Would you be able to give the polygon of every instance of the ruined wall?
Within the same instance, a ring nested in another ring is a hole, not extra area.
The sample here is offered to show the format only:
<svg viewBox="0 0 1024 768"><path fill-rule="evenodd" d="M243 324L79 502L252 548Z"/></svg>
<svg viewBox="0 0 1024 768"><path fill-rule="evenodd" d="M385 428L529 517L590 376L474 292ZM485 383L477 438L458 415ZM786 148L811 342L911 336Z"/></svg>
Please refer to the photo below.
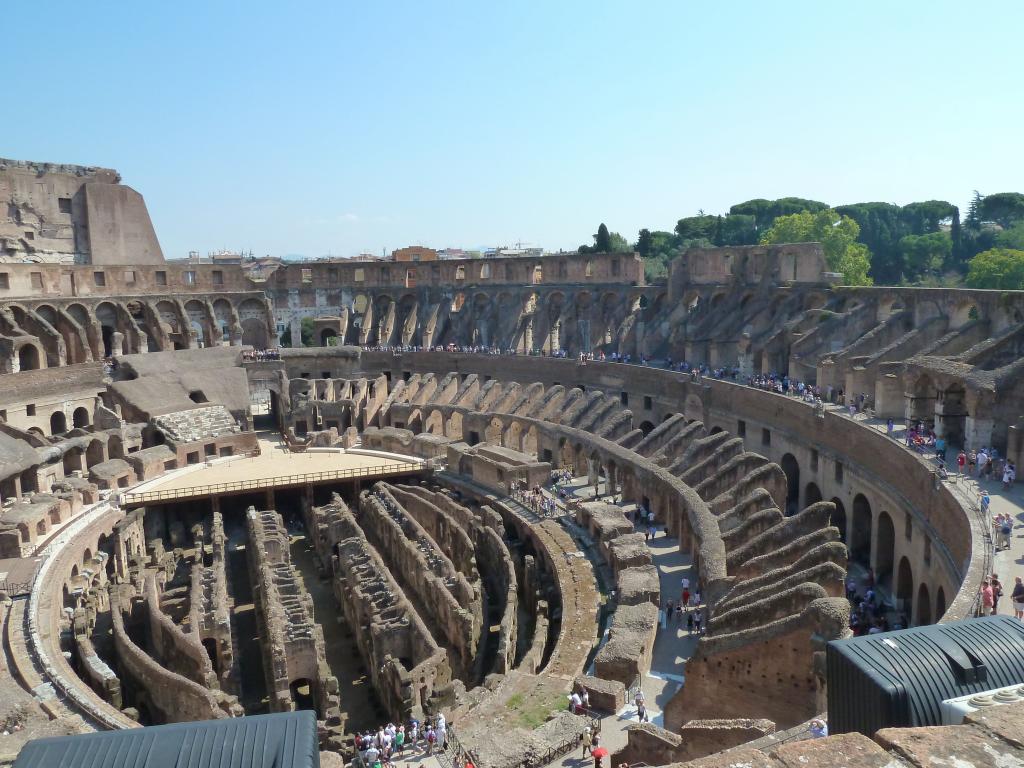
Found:
<svg viewBox="0 0 1024 768"><path fill-rule="evenodd" d="M291 564L287 531L279 514L273 511L258 511L251 506L246 515L248 538L247 550L258 623L262 640L263 664L272 711L294 711L299 702L295 700L294 686L308 683L319 720L338 719L338 686L327 665L322 629L314 620L312 599L306 591L298 573Z"/></svg>
<svg viewBox="0 0 1024 768"><path fill-rule="evenodd" d="M117 655L119 671L122 681L132 686L129 698L137 708L143 703L158 723L216 719L228 716L212 692L191 680L166 669L132 641L125 630L122 612L131 600L123 589L114 589L111 600L111 610L114 646Z"/></svg>
<svg viewBox="0 0 1024 768"><path fill-rule="evenodd" d="M152 651L158 661L169 671L186 678L206 688L213 688L217 686L210 660L197 635L193 633L185 633L161 608L161 596L157 587L155 575L151 574L145 580L143 596L148 634Z"/></svg>
<svg viewBox="0 0 1024 768"><path fill-rule="evenodd" d="M466 678L473 667L483 622L480 584L472 585L427 534L423 528L398 502L384 483L377 483L371 491L360 495L359 522L369 539L383 556L397 579L409 594L417 598L417 610L431 628L435 637L442 641L449 652L449 661L456 676Z"/></svg>
<svg viewBox="0 0 1024 768"><path fill-rule="evenodd" d="M413 717L423 720L423 704L437 691L451 683L452 675L446 652L438 647L422 620L407 599L343 502L336 496L328 515L336 521L338 538L332 564L335 594L350 626L357 628L355 639L378 696L390 715L403 720Z"/></svg>
<svg viewBox="0 0 1024 768"><path fill-rule="evenodd" d="M143 197L131 188L120 185L120 175L112 169L0 159L0 204L6 212L0 218L0 262L11 261L108 264L158 264L164 261Z"/></svg>

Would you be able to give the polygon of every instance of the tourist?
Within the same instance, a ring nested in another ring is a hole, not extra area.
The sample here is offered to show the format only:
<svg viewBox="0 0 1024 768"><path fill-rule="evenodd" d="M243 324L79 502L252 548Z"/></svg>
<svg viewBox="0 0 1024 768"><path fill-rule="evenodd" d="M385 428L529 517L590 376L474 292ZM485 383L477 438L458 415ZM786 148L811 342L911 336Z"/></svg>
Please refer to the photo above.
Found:
<svg viewBox="0 0 1024 768"><path fill-rule="evenodd" d="M579 714L582 706L582 700L579 694L574 690L570 695L570 711L575 714Z"/></svg>
<svg viewBox="0 0 1024 768"><path fill-rule="evenodd" d="M986 467L989 461L989 458L984 447L977 453L977 475L978 479L982 478Z"/></svg>
<svg viewBox="0 0 1024 768"><path fill-rule="evenodd" d="M684 606L688 608L690 604L690 592L688 586L684 586L682 592L681 597L681 601Z"/></svg>
<svg viewBox="0 0 1024 768"><path fill-rule="evenodd" d="M638 722L649 722L649 719L645 705L642 701L638 706L637 710Z"/></svg>
<svg viewBox="0 0 1024 768"><path fill-rule="evenodd" d="M993 590L988 579L984 579L980 592L982 600L982 604L981 615L991 615L993 611L994 599L994 595Z"/></svg>
<svg viewBox="0 0 1024 768"><path fill-rule="evenodd" d="M1003 595L1002 585L996 573L993 573L990 580L990 584L992 589L993 595L992 615L997 615L998 611L998 606L999 598Z"/></svg>
<svg viewBox="0 0 1024 768"><path fill-rule="evenodd" d="M695 611L694 620L694 629L696 634L699 635L702 633L702 622L703 618L701 610L699 608Z"/></svg>
<svg viewBox="0 0 1024 768"><path fill-rule="evenodd" d="M810 730L811 738L822 738L828 736L828 730L827 725L823 720L816 718L811 721Z"/></svg>
<svg viewBox="0 0 1024 768"><path fill-rule="evenodd" d="M687 612L687 631L689 634L693 634L694 624L694 614L690 612Z"/></svg>
<svg viewBox="0 0 1024 768"><path fill-rule="evenodd" d="M427 752L428 756L433 754L434 747L437 741L437 735L432 725L428 725L426 733Z"/></svg>
<svg viewBox="0 0 1024 768"><path fill-rule="evenodd" d="M1003 471L1002 482L1004 490L1009 490L1015 479L1015 467L1012 461L1007 461Z"/></svg>
<svg viewBox="0 0 1024 768"><path fill-rule="evenodd" d="M1013 603L1014 615L1018 620L1024 620L1024 583L1019 576L1015 578L1015 584L1011 595L1011 599Z"/></svg>
<svg viewBox="0 0 1024 768"><path fill-rule="evenodd" d="M581 741L582 749L581 760L593 752L593 735L589 726L586 726L581 736Z"/></svg>
<svg viewBox="0 0 1024 768"><path fill-rule="evenodd" d="M964 475L965 466L967 462L967 456L963 450L961 450L957 457L958 477Z"/></svg>
<svg viewBox="0 0 1024 768"><path fill-rule="evenodd" d="M639 709L644 706L645 702L645 697L641 687L638 686L634 696L634 702L637 708Z"/></svg>
<svg viewBox="0 0 1024 768"><path fill-rule="evenodd" d="M975 473L975 469L977 462L977 455L975 451L971 450L968 455L968 470L969 476L973 477Z"/></svg>
<svg viewBox="0 0 1024 768"><path fill-rule="evenodd" d="M589 711L590 707L589 691L585 688L582 688L581 697L583 707L585 711Z"/></svg>
<svg viewBox="0 0 1024 768"><path fill-rule="evenodd" d="M886 431L888 437L892 438L894 433L894 422L892 418L887 419L886 426Z"/></svg>

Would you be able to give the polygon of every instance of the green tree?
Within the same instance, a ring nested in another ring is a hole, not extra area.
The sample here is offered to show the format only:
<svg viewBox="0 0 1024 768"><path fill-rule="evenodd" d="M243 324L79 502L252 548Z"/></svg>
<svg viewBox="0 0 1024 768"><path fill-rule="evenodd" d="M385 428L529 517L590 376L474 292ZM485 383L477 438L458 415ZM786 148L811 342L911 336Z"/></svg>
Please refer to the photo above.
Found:
<svg viewBox="0 0 1024 768"><path fill-rule="evenodd" d="M996 234L994 240L997 247L1008 249L1024 250L1024 222L1020 222Z"/></svg>
<svg viewBox="0 0 1024 768"><path fill-rule="evenodd" d="M606 225L602 222L599 226L597 233L594 236L595 241L594 252L601 253L605 253L611 251L611 241L609 231Z"/></svg>
<svg viewBox="0 0 1024 768"><path fill-rule="evenodd" d="M975 255L970 262L967 283L971 288L981 288L1007 290L1024 290L1024 250L1001 248L993 248Z"/></svg>
<svg viewBox="0 0 1024 768"><path fill-rule="evenodd" d="M653 236L649 229L644 228L639 231L638 235L638 239L634 247L637 252L644 258L648 257L652 254Z"/></svg>
<svg viewBox="0 0 1024 768"><path fill-rule="evenodd" d="M758 233L769 228L778 217L806 211L813 213L830 208L826 203L807 199L792 197L786 197L774 200L758 199L749 200L732 206L729 210L730 217L737 214L753 216L755 221L754 226Z"/></svg>
<svg viewBox="0 0 1024 768"><path fill-rule="evenodd" d="M702 239L711 242L714 237L717 220L717 216L701 214L697 216L682 218L676 223L675 232L681 241Z"/></svg>
<svg viewBox="0 0 1024 768"><path fill-rule="evenodd" d="M964 221L964 225L969 229L976 231L981 229L982 215L981 210L983 201L983 197L978 190L974 190L972 199L968 209L968 213Z"/></svg>
<svg viewBox="0 0 1024 768"><path fill-rule="evenodd" d="M982 221L992 221L1005 229L1011 227L1016 223L1024 220L1024 194L1013 192L997 193L985 196L980 202L980 214Z"/></svg>
<svg viewBox="0 0 1024 768"><path fill-rule="evenodd" d="M303 317L300 322L301 324L301 346L306 347L314 346L313 337L314 339L314 319L310 317ZM283 346L291 346L292 340L290 326L280 335L280 341Z"/></svg>
<svg viewBox="0 0 1024 768"><path fill-rule="evenodd" d="M608 252L617 253L622 253L629 252L632 250L628 241L619 232L612 232L609 236L609 245Z"/></svg>
<svg viewBox="0 0 1024 768"><path fill-rule="evenodd" d="M722 217L720 232L720 238L723 245L732 246L756 244L759 238L756 221L754 215L730 213L728 216Z"/></svg>
<svg viewBox="0 0 1024 768"><path fill-rule="evenodd" d="M872 281L868 274L871 262L871 254L867 247L856 241L860 228L853 219L839 214L835 210L827 209L816 213L804 212L779 217L761 237L761 242L767 244L776 243L821 242L829 270L843 273L845 285L870 285Z"/></svg>
<svg viewBox="0 0 1024 768"><path fill-rule="evenodd" d="M924 235L907 235L900 239L899 245L903 263L903 273L905 280L916 281L929 274L938 275L951 258L953 245L950 236L943 232L932 232Z"/></svg>
<svg viewBox="0 0 1024 768"><path fill-rule="evenodd" d="M948 219L952 219L958 212L958 208L947 201L931 200L927 201L910 203L901 209L901 218L909 228L909 234L921 235L940 231L940 223Z"/></svg>
<svg viewBox="0 0 1024 768"><path fill-rule="evenodd" d="M875 281L884 284L894 284L900 282L902 269L902 259L897 245L902 234L908 234L901 218L901 208L894 204L882 202L864 202L850 205L838 206L835 211L854 220L860 228L858 241L867 246L872 255L871 274Z"/></svg>

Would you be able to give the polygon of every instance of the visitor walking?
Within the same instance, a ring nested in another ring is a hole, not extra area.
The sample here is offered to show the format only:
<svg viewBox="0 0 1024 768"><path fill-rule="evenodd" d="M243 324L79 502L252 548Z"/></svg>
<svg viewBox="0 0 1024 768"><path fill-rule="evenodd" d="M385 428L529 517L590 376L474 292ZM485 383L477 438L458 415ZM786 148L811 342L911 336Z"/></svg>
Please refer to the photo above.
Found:
<svg viewBox="0 0 1024 768"><path fill-rule="evenodd" d="M585 727L581 739L582 749L581 760L593 752L593 735L589 726Z"/></svg>
<svg viewBox="0 0 1024 768"><path fill-rule="evenodd" d="M1024 582L1022 582L1022 577L1015 577L1015 584L1011 596L1015 617L1020 620L1024 619Z"/></svg>

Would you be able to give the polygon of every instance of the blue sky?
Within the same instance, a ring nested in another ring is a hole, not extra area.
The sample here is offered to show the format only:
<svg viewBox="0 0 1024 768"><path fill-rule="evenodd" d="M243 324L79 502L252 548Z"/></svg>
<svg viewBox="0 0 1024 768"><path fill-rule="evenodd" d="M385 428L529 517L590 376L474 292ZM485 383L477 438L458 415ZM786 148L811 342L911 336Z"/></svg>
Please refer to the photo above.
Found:
<svg viewBox="0 0 1024 768"><path fill-rule="evenodd" d="M525 242L555 249L587 242L601 220L633 241L640 227L671 229L678 218L756 197L802 196L830 202L948 200L965 207L972 192L1024 191L1024 99L1022 95L1024 2L701 2L266 2L54 2L35 0L4 6L7 106L0 131L0 157L114 166L146 199L167 258L229 246L261 254L348 255L417 243L438 247Z"/></svg>

